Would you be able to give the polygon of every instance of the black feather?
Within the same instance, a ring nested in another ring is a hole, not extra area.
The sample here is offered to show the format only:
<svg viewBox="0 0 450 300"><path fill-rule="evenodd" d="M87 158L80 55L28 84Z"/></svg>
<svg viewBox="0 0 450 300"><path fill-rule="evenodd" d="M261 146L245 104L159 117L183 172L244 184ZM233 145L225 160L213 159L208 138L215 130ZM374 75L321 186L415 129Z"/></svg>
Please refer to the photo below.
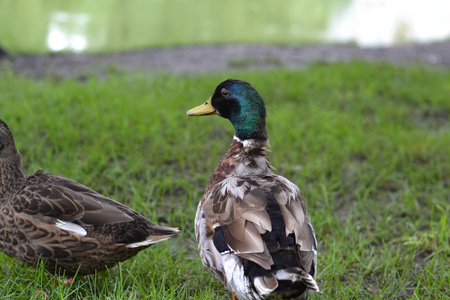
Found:
<svg viewBox="0 0 450 300"><path fill-rule="evenodd" d="M226 241L222 226L219 226L214 229L215 231L213 238L213 242L216 249L221 253L227 253L232 252L232 250L228 245Z"/></svg>

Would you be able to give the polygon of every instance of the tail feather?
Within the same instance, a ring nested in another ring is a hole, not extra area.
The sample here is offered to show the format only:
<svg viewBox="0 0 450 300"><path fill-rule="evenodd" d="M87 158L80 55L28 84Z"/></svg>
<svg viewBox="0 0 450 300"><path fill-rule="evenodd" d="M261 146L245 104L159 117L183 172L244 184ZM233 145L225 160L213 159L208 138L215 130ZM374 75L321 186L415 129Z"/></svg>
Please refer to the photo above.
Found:
<svg viewBox="0 0 450 300"><path fill-rule="evenodd" d="M179 233L181 231L177 228L161 226L154 225L152 228L154 232L152 235L174 235Z"/></svg>
<svg viewBox="0 0 450 300"><path fill-rule="evenodd" d="M312 276L302 269L297 267L292 267L294 268L290 268L279 270L276 274L276 276L278 280L288 280L293 282L298 281L302 281L306 286L308 288L316 292L319 292L319 288L317 283L313 277L314 276Z"/></svg>
<svg viewBox="0 0 450 300"><path fill-rule="evenodd" d="M302 276L302 280L308 288L316 292L320 292L318 285L314 278L304 270L300 269L300 275Z"/></svg>
<svg viewBox="0 0 450 300"><path fill-rule="evenodd" d="M259 294L263 295L267 295L273 292L278 286L278 282L276 278L271 274L269 275L257 277L255 278L253 283Z"/></svg>
<svg viewBox="0 0 450 300"><path fill-rule="evenodd" d="M147 239L139 242L129 244L125 247L129 248L133 248L144 247L161 242L170 238L179 233L179 229L177 228L165 227L160 226L156 226L153 228L155 232L147 237Z"/></svg>

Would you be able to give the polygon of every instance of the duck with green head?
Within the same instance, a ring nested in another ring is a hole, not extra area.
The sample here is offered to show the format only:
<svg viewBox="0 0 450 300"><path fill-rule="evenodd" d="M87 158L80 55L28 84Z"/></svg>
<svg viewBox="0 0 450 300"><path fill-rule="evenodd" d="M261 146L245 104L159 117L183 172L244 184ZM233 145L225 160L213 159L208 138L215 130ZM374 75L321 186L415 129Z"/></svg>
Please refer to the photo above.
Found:
<svg viewBox="0 0 450 300"><path fill-rule="evenodd" d="M189 116L217 115L230 120L236 132L230 148L214 171L198 207L195 222L196 237L199 245L199 252L203 263L233 294L233 299L307 299L310 291L320 291L315 280L317 260L317 243L315 235L302 193L297 186L285 178L274 173L266 152L269 145L265 124L266 113L264 101L252 85L244 81L229 79L219 85L210 99L203 104L188 111Z"/></svg>

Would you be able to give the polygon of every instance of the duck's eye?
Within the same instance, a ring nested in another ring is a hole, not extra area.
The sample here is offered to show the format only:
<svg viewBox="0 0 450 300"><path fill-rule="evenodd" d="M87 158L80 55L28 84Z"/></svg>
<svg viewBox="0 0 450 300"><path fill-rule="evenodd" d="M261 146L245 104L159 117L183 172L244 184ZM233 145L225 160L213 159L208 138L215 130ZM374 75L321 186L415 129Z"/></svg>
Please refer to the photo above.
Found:
<svg viewBox="0 0 450 300"><path fill-rule="evenodd" d="M222 95L227 97L228 95L229 97L229 93L228 90L224 89L222 89Z"/></svg>

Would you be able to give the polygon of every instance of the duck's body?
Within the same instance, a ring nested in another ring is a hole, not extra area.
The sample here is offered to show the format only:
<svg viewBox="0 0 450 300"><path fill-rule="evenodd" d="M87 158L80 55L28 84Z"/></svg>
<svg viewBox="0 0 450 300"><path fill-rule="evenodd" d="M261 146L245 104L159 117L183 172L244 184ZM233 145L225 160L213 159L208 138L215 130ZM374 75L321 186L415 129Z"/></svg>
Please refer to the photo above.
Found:
<svg viewBox="0 0 450 300"><path fill-rule="evenodd" d="M221 116L229 118L235 127L236 133L229 150L219 163L211 178L197 210L195 225L200 254L203 264L239 299L307 299L310 290L319 291L315 281L317 257L317 244L314 232L304 199L298 187L284 177L274 174L266 152L269 145L265 128L265 109L262 100L254 89L247 83L235 80L228 80L219 85L210 101L188 112L191 115L204 115L216 112ZM258 98L257 105L250 105L243 102Z"/></svg>
<svg viewBox="0 0 450 300"><path fill-rule="evenodd" d="M0 119L0 250L4 253L34 267L40 259L45 261L45 268L52 273L64 273L67 277L75 274L86 275L109 268L135 255L146 247L169 238L179 231L175 228L156 226L141 215L124 205L100 194L75 181L56 175L39 171L29 176L23 175L21 157L15 146L12 134L6 124Z"/></svg>

